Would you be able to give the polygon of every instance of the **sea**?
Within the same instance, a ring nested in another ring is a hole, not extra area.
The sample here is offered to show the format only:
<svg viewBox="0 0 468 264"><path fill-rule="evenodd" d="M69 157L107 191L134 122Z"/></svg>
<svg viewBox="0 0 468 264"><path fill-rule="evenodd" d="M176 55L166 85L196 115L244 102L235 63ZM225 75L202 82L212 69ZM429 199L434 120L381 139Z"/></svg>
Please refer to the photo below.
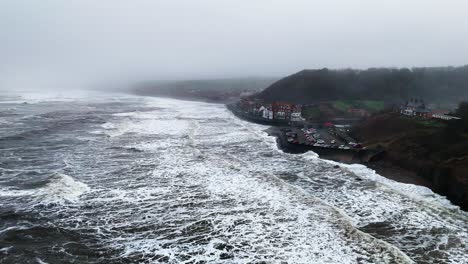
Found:
<svg viewBox="0 0 468 264"><path fill-rule="evenodd" d="M282 263L468 263L468 214L443 197L424 187L396 182L381 176L363 165L339 163L321 159L316 153L288 154L278 149L274 138L266 134L267 127L240 120L230 113L224 105L164 98L136 96L120 93L86 91L66 94L31 92L0 92L0 263Z"/></svg>

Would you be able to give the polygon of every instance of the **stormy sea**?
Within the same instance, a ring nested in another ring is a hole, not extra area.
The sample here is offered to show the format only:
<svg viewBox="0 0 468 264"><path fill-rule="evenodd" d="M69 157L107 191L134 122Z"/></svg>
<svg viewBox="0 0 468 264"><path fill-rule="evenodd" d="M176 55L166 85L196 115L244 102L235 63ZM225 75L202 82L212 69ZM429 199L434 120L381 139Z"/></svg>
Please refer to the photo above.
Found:
<svg viewBox="0 0 468 264"><path fill-rule="evenodd" d="M0 94L0 263L356 263L468 263L468 215L442 197L423 187L392 181L361 165L347 165L321 159L312 152L298 155L284 153L277 148L275 140L264 132L267 127L239 120L228 111L224 105L162 98L141 97L123 94L85 93L55 96L31 92L22 94Z"/></svg>

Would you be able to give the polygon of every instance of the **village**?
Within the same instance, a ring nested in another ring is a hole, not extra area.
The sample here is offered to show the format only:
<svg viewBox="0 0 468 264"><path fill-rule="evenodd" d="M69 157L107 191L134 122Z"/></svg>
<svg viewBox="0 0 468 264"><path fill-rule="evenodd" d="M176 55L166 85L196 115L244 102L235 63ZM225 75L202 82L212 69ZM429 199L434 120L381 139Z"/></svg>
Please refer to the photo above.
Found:
<svg viewBox="0 0 468 264"><path fill-rule="evenodd" d="M376 103L373 103L374 107L352 107L357 104L347 104L343 102L331 102L319 103L316 105L303 105L284 102L277 102L269 103L253 98L243 98L235 104L228 107L233 113L242 118L252 122L279 127L281 132L277 136L288 144L302 147L304 149L310 149L323 148L349 150L361 150L366 148L350 136L350 128L355 124L369 117L374 113L387 111L404 117L435 122L441 122L461 119L450 114L449 110L432 109L421 99L411 99L399 104L395 104L385 107L383 105L375 107ZM366 106L366 104L361 103L360 105Z"/></svg>
<svg viewBox="0 0 468 264"><path fill-rule="evenodd" d="M345 150L362 148L362 146L350 137L347 133L350 126L346 121L352 122L356 119L343 119L339 120L340 125L330 121L321 122L321 119L309 118L303 113L307 106L282 102L266 103L254 99L244 98L235 105L230 107L231 111L235 114L244 119L257 123L276 126L280 127L281 135L277 135L290 144L305 146L325 148L345 149Z"/></svg>

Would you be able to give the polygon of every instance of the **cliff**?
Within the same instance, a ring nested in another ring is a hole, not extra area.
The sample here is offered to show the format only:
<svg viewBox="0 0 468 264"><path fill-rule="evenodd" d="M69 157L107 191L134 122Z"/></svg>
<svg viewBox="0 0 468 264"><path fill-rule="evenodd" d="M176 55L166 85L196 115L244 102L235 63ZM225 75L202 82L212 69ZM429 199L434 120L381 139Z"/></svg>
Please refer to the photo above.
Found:
<svg viewBox="0 0 468 264"><path fill-rule="evenodd" d="M353 128L352 133L354 137L363 141L365 146L385 149L385 154L381 158L380 163L399 167L412 172L425 179L432 190L445 196L455 204L461 206L464 210L468 210L468 134L449 123L447 124L431 121L420 120L404 117L397 114L387 113L373 116L366 121Z"/></svg>

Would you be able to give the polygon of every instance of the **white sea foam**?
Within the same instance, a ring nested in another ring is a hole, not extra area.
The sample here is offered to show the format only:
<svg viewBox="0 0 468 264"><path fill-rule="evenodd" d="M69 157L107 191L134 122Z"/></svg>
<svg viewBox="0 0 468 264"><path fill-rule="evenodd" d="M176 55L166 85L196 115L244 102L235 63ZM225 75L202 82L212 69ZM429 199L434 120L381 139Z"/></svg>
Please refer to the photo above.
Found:
<svg viewBox="0 0 468 264"><path fill-rule="evenodd" d="M443 206L429 202L431 195L427 190L417 189L418 199L404 194L412 191L412 186L397 186L362 166L341 164L322 160L313 152L297 155L285 153L277 149L275 138L268 136L263 130L267 127L238 120L221 105L154 98L142 100L138 107L148 106L148 111L132 112L132 106L121 113L110 115L108 122L98 129L114 137L104 141L100 135L86 134L97 139L89 144L81 144L75 153L67 153L67 169L83 175L81 179L93 188L67 176L54 175L47 185L34 191L38 202L56 201L61 208L41 208L41 213L55 215L50 218L54 225L74 230L93 238L89 245L110 247L116 261L121 257L128 262L153 262L176 263L204 261L208 263L240 263L264 261L270 263L400 263L410 262L409 256L419 262L449 262L445 254L455 263L465 263L466 250L463 246L468 240L464 216L455 211L442 211ZM374 231L371 227L379 224L387 229ZM69 210L68 201L76 201L71 206L78 210ZM126 149L135 149L144 150L131 152Z"/></svg>
<svg viewBox="0 0 468 264"><path fill-rule="evenodd" d="M101 126L109 136L114 137L121 136L128 133L133 133L163 135L181 135L189 128L189 122L185 120L172 120L157 112L132 112L130 113L122 113L116 116L122 118L121 120L106 123Z"/></svg>
<svg viewBox="0 0 468 264"><path fill-rule="evenodd" d="M146 175L145 183L152 186L143 186L137 181L116 192L110 192L98 202L112 201L123 206L118 212L132 218L135 203L140 208L152 208L139 211L143 217L132 220L134 225L141 226L164 222L166 227L157 231L171 230L170 239L163 235L154 235L154 230L140 234L123 234L115 247L124 247L123 256L165 256L170 264L180 262L182 256L190 255L192 261L220 262L220 254L229 253L215 248L215 244L225 243L234 247L232 257L225 262L268 261L287 261L293 263L354 263L359 258L364 262L410 262L406 253L419 261L424 258L417 252L419 244L396 233L390 233L377 240L373 235L355 229L387 222L391 231L404 229L408 236L420 237L433 254L440 245L456 261L463 259L463 248L449 245L454 236L462 241L467 241L465 229L457 227L464 219L444 219L444 203L428 189L412 185L397 183L382 177L362 165L347 165L322 160L313 152L297 155L284 153L277 149L275 140L263 131L266 127L239 120L221 106L202 103L155 99L149 100L148 105L162 108L151 112L118 113L104 128L118 135L133 133L141 138L130 146L157 154L152 156L157 166L152 175ZM204 223L201 233L183 234L199 223ZM208 243L183 242L198 237L210 238ZM433 230L448 228L443 235L433 235Z"/></svg>
<svg viewBox="0 0 468 264"><path fill-rule="evenodd" d="M4 187L0 187L0 197L14 197L29 196L34 194L34 191L30 190L24 190L9 188Z"/></svg>
<svg viewBox="0 0 468 264"><path fill-rule="evenodd" d="M8 252L14 247L12 246L8 247L6 247L0 248L0 253L7 254L8 254Z"/></svg>
<svg viewBox="0 0 468 264"><path fill-rule="evenodd" d="M435 193L427 187L413 184L408 184L395 181L382 176L378 174L373 170L361 164L346 164L333 161L320 159L318 154L314 153L312 150L303 154L297 155L300 156L306 161L321 160L319 161L339 166L349 170L360 177L377 182L393 190L394 191L412 198L416 200L434 204L435 205L453 209L459 208L458 206L454 205L445 197ZM274 136L268 136L266 132L264 132L265 126L250 124L247 121L237 120L235 122L251 128L251 129L256 136L263 138L265 142L270 144L274 149L278 149L278 151L282 152L277 146Z"/></svg>
<svg viewBox="0 0 468 264"><path fill-rule="evenodd" d="M120 200L127 203L137 203L143 207L156 202L161 206L170 206L171 210L160 209L143 214L150 219L163 219L168 223L186 220L190 223L171 232L178 238L169 240L154 237L150 234L131 237L120 242L125 245L125 257L139 254L165 256L168 263L177 263L181 255L189 254L194 256L190 260L197 261L220 262L220 254L229 253L218 249L213 245L223 243L234 246L232 258L225 262L272 261L287 261L293 263L353 263L361 257L369 262L376 261L394 260L407 261L407 257L393 247L371 237L358 234L348 238L344 233L353 232L353 227L346 223L347 219L332 207L284 183L268 173L276 157L257 159L259 163L265 162L266 167L256 166L256 161L247 162L246 158L253 158L257 152L275 152L275 140L264 133L261 126L253 128L243 122L225 123L229 115L223 110L209 113L208 122L194 118L200 113L186 105L185 111L195 117L187 118L186 112L176 113L179 120L191 119L188 131L182 131L180 140L186 141L204 159L194 160L184 145L174 145L173 149L156 158L157 168L147 180L164 183L165 188L152 190L145 187L140 187L132 191L120 190L107 198ZM202 235L210 237L215 234L207 245L185 244L181 241L189 239L181 234L200 221L207 221L211 231ZM204 205L195 211L184 205L193 203ZM223 153L223 149L231 145L238 149L239 153L230 151ZM163 150L154 143L146 146L154 150ZM354 245L352 239L360 240L359 250ZM298 157L284 153L284 157ZM242 151L252 152L242 155ZM199 252L195 256L189 252ZM167 248L167 243L173 246Z"/></svg>
<svg viewBox="0 0 468 264"><path fill-rule="evenodd" d="M458 206L454 205L445 197L437 194L433 192L433 191L426 187L413 184L408 184L395 181L382 176L378 174L373 170L363 165L357 164L338 164L342 167L348 169L358 176L362 178L374 181L392 189L392 190L401 194L409 197L418 201L429 203L433 205L453 209L459 208Z"/></svg>
<svg viewBox="0 0 468 264"><path fill-rule="evenodd" d="M43 187L37 190L37 195L43 201L47 203L77 202L80 196L92 189L84 183L80 182L65 174L58 173L51 177L50 181Z"/></svg>
<svg viewBox="0 0 468 264"><path fill-rule="evenodd" d="M2 91L0 95L4 96L7 98L12 98L9 100L0 100L0 104L1 103L21 104L25 102L29 104L47 103L56 102L75 102L78 100L85 100L88 102L92 101L108 99L112 92L102 92L95 90L71 89L62 89L60 90L48 90L47 92L43 92L38 90L23 90L8 92ZM114 96L123 96L116 93L115 92Z"/></svg>
<svg viewBox="0 0 468 264"><path fill-rule="evenodd" d="M47 264L49 263L45 262L39 258L37 256L36 260L38 264Z"/></svg>
<svg viewBox="0 0 468 264"><path fill-rule="evenodd" d="M436 252L439 247L445 248L445 252L449 253L454 263L464 263L463 256L468 252L458 246L451 246L447 241L455 239L468 240L468 233L463 223L466 223L466 214L450 203L445 197L435 194L428 188L415 185L396 182L378 175L372 170L362 165L348 165L320 159L317 154L310 152L301 155L287 154L279 150L279 155L274 155L267 163L258 157L255 162L261 163L266 171L276 174L285 172L289 175L293 175L298 178L292 184L317 197L349 217L350 221L354 226L361 227L376 224L388 225L389 231L382 230L382 232L396 232L387 234L386 241L411 254L419 251L411 240L406 240L404 235L398 235L397 230L406 229L406 236L424 237L427 251L432 251ZM443 235L435 235L432 230L447 229L452 230ZM433 261L432 257L425 258L417 255L418 260ZM252 128L258 131L262 128L253 124ZM256 137L265 137L255 132ZM452 216L444 219L446 215ZM242 160L243 156L237 156ZM340 168L334 168L337 164Z"/></svg>

